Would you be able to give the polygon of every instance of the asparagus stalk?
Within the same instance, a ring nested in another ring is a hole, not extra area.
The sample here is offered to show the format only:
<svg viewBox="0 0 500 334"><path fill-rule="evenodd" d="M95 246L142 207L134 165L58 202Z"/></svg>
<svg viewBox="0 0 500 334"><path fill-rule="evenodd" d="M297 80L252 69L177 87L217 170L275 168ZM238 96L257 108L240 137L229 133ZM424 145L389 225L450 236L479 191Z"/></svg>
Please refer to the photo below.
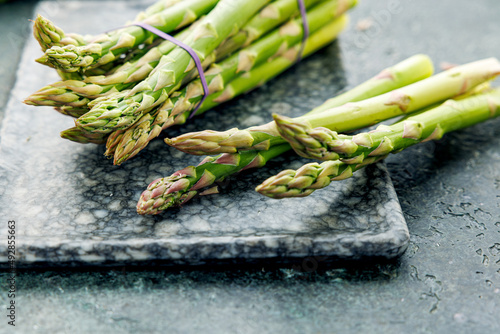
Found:
<svg viewBox="0 0 500 334"><path fill-rule="evenodd" d="M227 153L233 153L250 149L265 150L274 145L285 142L281 137L274 122L270 122L263 125L241 130L234 128L224 132L219 132L208 130L185 134L172 139L166 139L167 144L187 153L197 155ZM416 55L382 71L377 75L364 83L344 93L333 98L306 114L310 115L319 113L337 106L343 105L349 102L355 102L363 100L371 96L376 96L424 79L432 75L434 66L428 56L422 55Z"/></svg>
<svg viewBox="0 0 500 334"><path fill-rule="evenodd" d="M78 127L74 127L61 132L61 137L72 141L77 142L84 144L90 143L95 144L104 144L108 138L105 134L95 133L90 133L82 131Z"/></svg>
<svg viewBox="0 0 500 334"><path fill-rule="evenodd" d="M297 154L305 158L321 160L325 161L332 160L340 160L349 164L360 163L369 155L370 151L363 157L361 153L373 145L373 140L372 133L384 133L388 127L384 125L380 125L377 129L367 134L363 133L354 136L354 137L338 133L327 128L323 127L312 128L306 124L302 123L297 123L289 118L276 115L273 118L280 128L289 130L283 136L289 143L293 142L292 147ZM480 94L490 92L492 89L489 81L488 81L453 99L459 101ZM407 115L401 119L399 123L432 109L440 105L439 103L414 113ZM380 151L390 148L391 144L390 139L383 143L379 142L380 146ZM411 131L409 124L406 130Z"/></svg>
<svg viewBox="0 0 500 334"><path fill-rule="evenodd" d="M134 21L142 21L148 18L169 8L182 1L184 0L160 0L146 9L146 10L142 12L137 15Z"/></svg>
<svg viewBox="0 0 500 334"><path fill-rule="evenodd" d="M321 138L319 141L332 152L330 158L335 160L327 161L321 164L315 163L307 164L296 171L292 170L285 170L263 182L255 189L261 194L274 198L299 197L307 196L316 190L328 186L332 181L345 179L351 176L357 170L367 165L382 160L390 153L397 153L410 146L423 142L440 139L444 134L464 128L500 116L500 87L490 92L464 98L460 100L449 100L439 106L406 118L404 120L390 126L381 126L374 131L358 134L354 136L339 135L327 129L317 131L324 131L315 138Z"/></svg>
<svg viewBox="0 0 500 334"><path fill-rule="evenodd" d="M96 40L91 43L82 46L68 45L60 47L54 46L47 50L43 56L36 60L40 63L69 72L83 71L104 65L115 60L122 54L148 41L153 41L157 36L137 26L128 26L113 32L102 35ZM218 0L185 0L147 18L142 21L162 31L169 33L189 25L202 15L208 13L217 4Z"/></svg>
<svg viewBox="0 0 500 334"><path fill-rule="evenodd" d="M182 115L183 122L201 99L203 93L200 80L191 83L176 96L168 100L160 109L146 114L120 136L109 137L107 155L115 154L115 164L120 164L138 153L153 139L159 135L161 131L174 124L180 124L176 120L177 116ZM302 27L300 19L290 22L274 33L270 34L219 64L214 64L207 72L207 80L210 84L210 95L224 90L233 79L243 71L254 71L254 68L273 57L287 52L285 66L276 67L280 72L289 67L297 58L298 49L283 50L283 45L292 46L302 41ZM315 7L308 12L309 22L309 30L313 34L320 29L329 29L331 33L337 35L344 27L346 20L342 19L329 24L332 18L344 12L339 11L338 0L326 2ZM258 75L252 74L244 75L243 83L238 85L238 89L246 91L259 84L264 80L268 80L267 76L276 72L272 71L267 74L259 71ZM349 5L354 5L356 1L346 0ZM216 101L221 101L225 96L220 96ZM347 10L349 6L342 6L343 10ZM300 29L300 35L295 32ZM253 60L248 63L249 58ZM318 34L325 34L323 31ZM203 110L207 109L202 106ZM116 143L119 139L120 143Z"/></svg>
<svg viewBox="0 0 500 334"><path fill-rule="evenodd" d="M38 42L41 48L44 52L54 46L62 47L68 45L81 46L86 44L85 39L83 36L76 34L65 34L63 30L52 23L51 21L40 15L37 15L37 17L34 21L33 34L35 38Z"/></svg>
<svg viewBox="0 0 500 334"><path fill-rule="evenodd" d="M105 76L89 76L82 80L69 80L61 81L45 86L25 99L24 103L36 106L69 107L76 107L82 109L88 105L90 101L109 94L123 91L132 87L138 82L146 78L158 63L160 58L167 54L176 47L173 43L166 41L148 51L145 55L136 60L127 63L121 66L112 74ZM185 39L189 34L189 30L187 29L174 37L180 40ZM88 112L89 108L85 111Z"/></svg>
<svg viewBox="0 0 500 334"><path fill-rule="evenodd" d="M247 169L262 167L271 159L289 150L290 146L286 143L272 146L269 150L261 151L252 150L235 153L224 153L215 157L208 157L197 167L189 167L185 170L176 173L172 176L154 181L142 195L136 207L139 214L158 214L173 206L178 206L195 196L198 192L202 193L207 190L212 190L208 193L214 192L213 183L218 180ZM355 100L358 96L369 96L384 89L375 86L390 88L385 81L381 80L376 82L366 90L356 89L352 96ZM280 57L258 68L262 74L275 70L281 62L286 63L286 57ZM326 38L317 33L308 40L304 51L306 56L313 52L321 38ZM190 188L198 184L195 190ZM368 88L367 84L360 87ZM329 42L324 40L323 45ZM324 33L328 32L325 28ZM184 187L179 188L180 184ZM411 66L408 71L412 70Z"/></svg>
<svg viewBox="0 0 500 334"><path fill-rule="evenodd" d="M283 23L286 18L291 18L300 13L297 0L277 0L264 7L263 9L259 14L254 17L235 35L230 39L224 41L220 47L220 54L225 55L230 54L238 50L243 46L247 46L249 45L262 36L273 29L279 24ZM304 4L307 9L319 2L325 0L304 0ZM345 0L338 0L339 4L339 8L348 7L341 4L353 1ZM218 54L217 61L218 62L224 59ZM339 10L338 17L341 14Z"/></svg>
<svg viewBox="0 0 500 334"><path fill-rule="evenodd" d="M284 144L276 146L273 150L257 152L255 151L250 151L239 154L223 154L218 157L208 157L200 163L197 167L191 166L177 172L168 177L153 181L143 193L137 205L137 212L143 215L147 214L152 215L158 214L174 206L180 206L188 201L199 193L200 195L217 193L217 186L213 186L214 183L221 180L230 175L249 168L260 167L264 165L266 161L288 150L288 145Z"/></svg>
<svg viewBox="0 0 500 334"><path fill-rule="evenodd" d="M444 100L464 93L500 74L500 62L494 58L490 58L450 69L432 77L385 94L373 98L331 109L322 113L316 114L306 117L300 117L294 120L275 115L274 119L281 136L288 141L298 154L304 156L313 156L319 159L330 159L333 153L322 147L314 138L321 138L328 135L325 131L312 129L320 126L338 132L344 132L362 128L399 115L406 114L431 106Z"/></svg>
<svg viewBox="0 0 500 334"><path fill-rule="evenodd" d="M83 46L98 37L96 36L84 36L73 33L66 34L60 27L58 27L49 20L38 14L34 22L33 34L35 38L39 43L41 48L44 52L54 46L63 47L68 45ZM135 21L142 21L149 17L170 7L181 0L161 0L151 6L143 12L142 12L136 17Z"/></svg>
<svg viewBox="0 0 500 334"><path fill-rule="evenodd" d="M148 78L137 85L129 92L115 98L110 99L104 103L94 106L91 111L76 120L76 126L91 132L109 133L114 130L127 128L137 121L143 114L160 105L167 100L169 94L178 89L187 72L191 71L195 66L194 62L189 54L183 49L179 47L171 52L168 57L163 57L156 69ZM203 21L184 42L199 54L202 60L213 51L233 32L238 29L270 0L221 0L217 6L205 17Z"/></svg>

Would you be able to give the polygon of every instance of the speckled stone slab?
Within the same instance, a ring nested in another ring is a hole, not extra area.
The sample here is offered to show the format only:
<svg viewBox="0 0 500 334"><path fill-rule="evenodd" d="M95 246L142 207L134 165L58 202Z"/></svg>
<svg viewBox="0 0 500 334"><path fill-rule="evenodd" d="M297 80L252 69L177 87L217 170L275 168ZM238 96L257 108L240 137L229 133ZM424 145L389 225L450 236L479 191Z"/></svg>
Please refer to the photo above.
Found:
<svg viewBox="0 0 500 334"><path fill-rule="evenodd" d="M221 260L284 259L319 255L333 258L352 259L375 256L391 258L405 251L409 235L396 195L384 164L375 165L359 172L351 179L337 183L304 199L271 200L252 191L260 182L284 168L299 168L305 161L289 154L272 161L266 167L230 178L221 187L221 194L196 198L183 207L155 217L143 217L136 214L135 205L142 191L152 180L201 161L201 157L193 157L171 149L161 140L156 140L136 158L122 166L115 166L103 156L104 148L93 145L81 145L60 139L59 132L73 125L73 120L50 109L25 106L21 102L23 98L44 85L59 80L55 72L34 62L41 52L32 38L26 46L18 73L18 78L1 125L0 142L0 207L2 219L16 221L17 261L18 266L48 263L55 265L124 263L159 260L174 264L199 264ZM181 128L170 130L167 135L174 136L184 132L207 128L223 130L236 126L245 127L269 121L273 112L293 116L317 106L343 88L345 83L338 45L334 44L259 89L210 112ZM131 19L141 6L139 2L81 2L42 3L37 10L68 31L93 33L119 26L127 19ZM87 17L103 19L102 27L88 26L74 17ZM6 264L6 242L0 242L0 262ZM6 224L1 224L2 241L6 233Z"/></svg>

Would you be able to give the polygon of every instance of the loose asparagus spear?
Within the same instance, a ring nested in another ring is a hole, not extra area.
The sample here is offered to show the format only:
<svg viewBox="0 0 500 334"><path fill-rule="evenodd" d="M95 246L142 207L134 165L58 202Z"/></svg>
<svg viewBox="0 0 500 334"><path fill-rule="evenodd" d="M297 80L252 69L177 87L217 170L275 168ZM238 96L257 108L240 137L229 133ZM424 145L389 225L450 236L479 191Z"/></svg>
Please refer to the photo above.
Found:
<svg viewBox="0 0 500 334"><path fill-rule="evenodd" d="M115 98L111 98L104 102L93 107L91 111L76 120L76 126L91 132L109 133L114 130L127 128L134 123L145 113L166 101L170 93L178 89L184 78L195 66L194 62L189 54L184 49L177 47L167 57L163 57L156 69L148 78L137 85L129 92ZM270 0L221 0L215 8L204 18L202 22L184 42L199 54L202 60L213 51L233 32L237 30Z"/></svg>
<svg viewBox="0 0 500 334"><path fill-rule="evenodd" d="M214 182L219 181L230 175L249 168L261 167L270 159L288 150L289 146L285 144L274 146L274 150L264 151L258 152L254 151L250 151L239 154L224 154L218 157L208 157L200 163L197 167L191 166L177 172L168 177L153 181L142 195L137 205L137 212L140 214L147 214L151 215L158 214L174 206L179 206L185 203L198 194L209 194L217 192L217 186L213 186Z"/></svg>
<svg viewBox="0 0 500 334"><path fill-rule="evenodd" d="M425 108L444 100L464 93L500 74L500 62L493 57L454 68L424 80L377 97L331 109L322 113L307 117L300 117L294 120L274 115L276 124L282 137L287 140L297 153L304 156L312 155L320 159L323 153L327 155L323 158L328 160L331 154L317 146L312 136L320 137L326 133L319 130L314 131L313 128L321 126L334 131L343 132L362 128L399 115L406 114ZM313 136L306 134L309 132L314 132Z"/></svg>
<svg viewBox="0 0 500 334"><path fill-rule="evenodd" d="M206 154L231 153L251 149L265 150L275 144L283 143L274 121L263 125L241 130L234 128L224 132L220 132L209 130L185 134L172 139L166 139L166 143L186 153L200 155ZM310 111L307 115L315 114L349 102L355 102L363 100L370 96L376 96L424 79L433 74L433 64L427 55L416 55L405 60L390 68L385 69L377 75L359 86L329 100L320 106Z"/></svg>
<svg viewBox="0 0 500 334"><path fill-rule="evenodd" d="M177 116L182 115L185 121L185 114L191 112L200 100L203 93L200 80L191 83L173 98L169 99L160 109L146 114L137 122L121 135L109 138L107 155L115 154L115 164L120 164L135 155L146 146L148 142L158 136L161 131L174 124L180 124L176 120ZM302 41L302 26L300 19L290 22L274 33L268 35L238 53L218 64L213 65L207 72L207 80L210 84L210 95L224 90L233 79L243 71L252 71L255 66L259 65L273 57L285 52L282 45L293 46ZM332 18L344 12L339 12L338 1L334 0L320 4L308 12L309 22L309 30L313 34L319 29L328 29L335 34L341 31L346 23L344 19L328 24ZM254 75L250 75L259 81L250 80L246 76L244 85L239 87L247 90L258 84L264 80L265 76L259 78ZM296 51L290 49L286 69L297 59ZM354 5L356 1L346 0L349 5ZM343 11L351 7L343 6ZM301 33L296 34L297 28ZM282 66L276 67L281 70ZM273 71L268 74L276 73Z"/></svg>
<svg viewBox="0 0 500 334"><path fill-rule="evenodd" d="M390 153L396 153L410 146L426 141L440 139L444 134L480 123L492 118L500 116L500 87L490 92L457 100L449 100L439 106L406 118L402 121L390 126L381 126L375 131L358 134L354 136L339 135L329 130L318 129L319 135L314 137L332 153L329 157L336 160L323 162L322 164L310 163L297 170L285 170L263 182L255 189L261 194L274 198L299 197L307 196L316 190L328 186L332 181L345 179L351 176L357 170L367 165L382 160Z"/></svg>
<svg viewBox="0 0 500 334"><path fill-rule="evenodd" d="M159 37L137 26L129 26L113 32L103 35L97 40L83 46L67 45L62 47L54 46L47 50L43 56L36 60L40 63L69 72L83 71L104 65L113 61L123 53L135 48L139 45ZM169 33L191 24L198 18L212 10L219 0L185 0L147 18L142 21L162 31Z"/></svg>
<svg viewBox="0 0 500 334"><path fill-rule="evenodd" d="M188 167L189 175L184 171L176 172L173 177L161 179L151 183L147 190L142 195L137 206L138 213L143 214L158 214L172 206L177 206L185 202L196 194L195 192L203 191L205 189L193 190L187 186L187 181L181 181L178 185L184 183L184 188L180 189L176 186L172 188L173 183L186 178L191 186L197 184L202 178L205 173L213 180L211 183L207 181L208 177L204 177L202 183L206 187L213 186L214 181L231 175L245 169L262 167L271 159L289 150L290 146L286 143L272 146L269 150L261 151L252 150L235 153L224 153L218 156L206 158L198 167ZM371 85L363 84L352 90L355 92L349 95L354 99L361 97L372 97L372 94L380 92L384 93L392 88L393 84L397 85L404 81L400 78L396 78L394 83L389 86L385 80L374 81ZM284 57L281 57L259 67L261 74L266 73L275 69L280 61L286 62ZM316 34L316 36L311 36L306 45L305 54L311 53L310 49L314 47L320 38L325 36L320 36ZM414 63L412 67L405 68L408 72L412 72L419 64ZM160 198L164 205L154 206ZM343 103L342 98L338 98L339 103ZM329 103L333 105L335 100L330 100ZM364 87L364 90L358 87Z"/></svg>
<svg viewBox="0 0 500 334"><path fill-rule="evenodd" d="M311 122L319 126L325 123L325 119L329 119L330 125L335 130L341 132L362 128L389 118L421 109L460 94L497 75L500 70L500 64L497 60L492 58L454 68L437 75L372 99L354 103L345 104L340 107L327 109L328 103L304 116L296 119L301 122ZM250 128L246 130L231 129L225 132L206 131L185 134L173 139L166 139L167 144L187 153L200 155L218 153L232 153L239 150L252 149L267 149L273 145L283 143L283 139L275 124L269 123L262 126ZM390 80L391 76L389 71L383 71L380 77ZM431 68L427 66L427 70L423 76L427 76Z"/></svg>

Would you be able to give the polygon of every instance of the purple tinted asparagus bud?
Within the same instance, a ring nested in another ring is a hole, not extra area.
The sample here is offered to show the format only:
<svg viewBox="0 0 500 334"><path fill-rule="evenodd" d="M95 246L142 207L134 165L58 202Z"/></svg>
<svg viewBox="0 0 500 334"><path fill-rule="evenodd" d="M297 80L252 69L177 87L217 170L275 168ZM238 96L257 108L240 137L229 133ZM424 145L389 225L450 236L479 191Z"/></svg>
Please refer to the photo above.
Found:
<svg viewBox="0 0 500 334"><path fill-rule="evenodd" d="M198 193L195 190L189 191L191 187L191 183L188 179L188 175L182 173L182 171L165 178L161 178L152 182L143 193L137 205L137 212L142 215L155 215L171 207L181 205Z"/></svg>
<svg viewBox="0 0 500 334"><path fill-rule="evenodd" d="M244 170L262 167L269 160L289 150L289 146L285 144L276 146L268 151L259 152L255 151L233 154L226 153L213 157L206 157L197 167L191 166L175 173L168 177L159 179L151 183L145 192L144 191L137 205L137 212L140 214L158 214L172 207L182 205L196 195L206 195L216 193L216 188L214 188L214 183L222 180L229 176Z"/></svg>
<svg viewBox="0 0 500 334"><path fill-rule="evenodd" d="M262 184L256 187L256 191L268 197L276 199L299 197L306 197L316 190L327 187L333 181L340 181L352 177L355 171L369 164L375 163L385 158L386 156L368 158L361 164L347 164L338 160L324 162L320 164L316 163L310 163L303 166L297 170L285 170L263 182Z"/></svg>

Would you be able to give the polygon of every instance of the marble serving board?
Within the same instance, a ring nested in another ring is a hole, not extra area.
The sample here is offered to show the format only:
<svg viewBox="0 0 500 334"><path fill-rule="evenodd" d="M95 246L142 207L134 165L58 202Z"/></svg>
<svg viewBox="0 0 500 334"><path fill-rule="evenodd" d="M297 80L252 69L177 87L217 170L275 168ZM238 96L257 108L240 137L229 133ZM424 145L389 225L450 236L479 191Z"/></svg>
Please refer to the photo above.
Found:
<svg viewBox="0 0 500 334"><path fill-rule="evenodd" d="M352 259L377 256L391 258L401 254L405 250L409 237L407 227L396 195L384 164L375 165L359 172L351 179L336 183L303 199L272 200L254 192L254 187L267 178L285 168L297 168L306 162L289 154L272 161L265 167L230 178L221 186L221 194L196 198L179 209L174 209L159 216L139 216L134 209L141 193L152 180L201 161L202 157L190 156L169 148L161 139L156 140L138 156L122 166L115 166L103 156L104 147L73 143L59 138L59 132L73 125L73 120L49 108L30 107L21 103L24 97L47 84L58 80L55 71L33 62L41 53L36 42L30 37L20 63L17 82L13 90L1 125L0 140L0 208L5 224L1 224L0 263L7 264L6 249L7 219L16 221L16 258L18 267L40 264L60 265L140 263L147 261L162 261L173 264L201 264L221 260L290 259L311 256L327 256L331 258ZM335 43L259 89L211 111L181 127L168 131L167 136L209 128L217 130L255 125L269 121L273 112L293 116L311 109L345 87L345 81L339 46ZM141 6L136 2L79 2L42 2L38 10L68 31L96 33L122 24L124 19L131 19ZM103 18L102 27L88 26L75 17Z"/></svg>

